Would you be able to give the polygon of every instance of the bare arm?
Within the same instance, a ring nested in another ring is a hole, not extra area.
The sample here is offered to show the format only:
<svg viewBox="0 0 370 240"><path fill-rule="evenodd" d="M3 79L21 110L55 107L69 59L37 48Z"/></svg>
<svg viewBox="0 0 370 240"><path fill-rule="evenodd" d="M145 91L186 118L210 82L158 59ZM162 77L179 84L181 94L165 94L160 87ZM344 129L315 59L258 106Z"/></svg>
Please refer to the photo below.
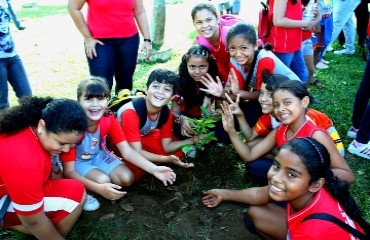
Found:
<svg viewBox="0 0 370 240"><path fill-rule="evenodd" d="M148 22L145 8L142 0L136 0L135 3L135 10L134 8L135 14L135 18L141 33L142 33L144 39L151 39L150 36L149 26ZM142 48L142 50L146 50L147 51L147 55L146 58L149 59L152 53L152 47L151 42L145 41L144 42Z"/></svg>
<svg viewBox="0 0 370 240"><path fill-rule="evenodd" d="M328 151L330 155L331 161L331 167L334 174L335 175L351 184L354 180L354 176L352 171L344 159L339 153L334 143L330 137L325 133L321 131L316 131L313 135L312 137L319 142L325 146Z"/></svg>
<svg viewBox="0 0 370 240"><path fill-rule="evenodd" d="M99 44L103 45L103 43L92 36L90 31L87 25L81 10L83 6L86 2L86 0L69 0L68 3L68 10L77 28L85 39L85 48L87 56L91 59L97 56L95 48L95 44Z"/></svg>
<svg viewBox="0 0 370 240"><path fill-rule="evenodd" d="M218 206L221 202L226 201L230 201L247 204L256 206L261 205L265 205L271 202L268 193L269 189L268 185L263 187L257 187L240 190L220 189L213 189L206 192L202 200L204 205L211 208Z"/></svg>
<svg viewBox="0 0 370 240"><path fill-rule="evenodd" d="M289 0L275 0L274 5L273 18L273 22L274 26L288 28L296 28L307 27L311 24L313 27L312 20L295 20L285 17L286 10L287 6Z"/></svg>
<svg viewBox="0 0 370 240"><path fill-rule="evenodd" d="M38 239L46 239L44 240L54 239L58 240L61 239L65 239L59 232L54 225L50 220L45 214L44 211L42 211L35 214L28 216L17 215L26 229L33 235Z"/></svg>

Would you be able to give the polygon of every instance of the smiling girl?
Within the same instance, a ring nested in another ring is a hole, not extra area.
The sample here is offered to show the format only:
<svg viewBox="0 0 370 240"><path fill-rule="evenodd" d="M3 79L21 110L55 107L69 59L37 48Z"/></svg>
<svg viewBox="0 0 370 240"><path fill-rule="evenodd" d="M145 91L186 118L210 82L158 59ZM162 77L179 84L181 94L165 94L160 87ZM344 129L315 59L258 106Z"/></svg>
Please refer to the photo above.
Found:
<svg viewBox="0 0 370 240"><path fill-rule="evenodd" d="M356 229L363 234L363 239L369 239L362 233L370 234L370 225L361 217L361 212L349 192L349 187L347 183L334 176L331 165L330 156L325 146L312 138L307 137L293 139L282 146L267 174L268 185L264 187L258 187L241 190L215 189L206 192L202 203L209 208L217 207L222 201L235 201L251 205L247 213L248 215L259 210L261 206L276 201L287 201L287 209L274 204L265 205L266 210L263 221L252 218L256 232L265 239L334 239L349 240L356 239L348 232L332 222L319 219L305 219L312 214L319 213L328 214L337 218L340 222Z"/></svg>
<svg viewBox="0 0 370 240"><path fill-rule="evenodd" d="M331 166L335 175L344 180L350 183L354 180L353 174L343 157L339 153L333 141L327 133L322 129L316 126L313 122L308 120L306 116L307 107L309 103L309 95L307 90L301 82L297 81L288 81L279 84L273 92L273 100L274 114L281 123L281 125L270 132L265 138L255 145L250 147L241 140L234 126L234 119L231 108L225 103L222 106L223 125L240 157L246 162L246 167L251 175L257 178L266 178L267 167L262 168L259 164L260 158L274 149L275 146L280 147L285 143L294 138L301 137L312 137L325 146L330 154L331 160Z"/></svg>
<svg viewBox="0 0 370 240"><path fill-rule="evenodd" d="M111 143L115 144L121 155L124 159L138 166L145 171L150 173L162 181L164 185L171 184L175 181L176 177L175 173L169 167L157 166L132 149L126 140L125 136L117 119L111 114L107 114L107 107L110 90L104 79L99 77L91 77L80 82L77 89L77 98L87 117L88 121L88 128L83 137L78 143L75 151L71 151L67 154L62 154L61 159L63 166L64 175L68 178L73 178L79 180L85 185L86 189L99 194L108 199L113 200L117 200L124 196L126 192L120 191L123 186L130 186L134 181L134 175L130 169L116 156L106 149L106 141L108 136ZM90 196L91 201L87 201L84 210L96 210L99 206L98 201Z"/></svg>
<svg viewBox="0 0 370 240"><path fill-rule="evenodd" d="M174 127L175 136L181 139L192 136L195 134L190 125L190 121L183 116L190 118L200 118L202 114L200 107L203 106L211 110L212 96L207 96L206 92L200 91L205 87L201 82L201 78L206 74L210 74L214 79L218 75L217 66L215 61L212 57L209 50L203 46L193 46L183 56L179 68L180 87L172 102L172 112L177 119L177 123Z"/></svg>

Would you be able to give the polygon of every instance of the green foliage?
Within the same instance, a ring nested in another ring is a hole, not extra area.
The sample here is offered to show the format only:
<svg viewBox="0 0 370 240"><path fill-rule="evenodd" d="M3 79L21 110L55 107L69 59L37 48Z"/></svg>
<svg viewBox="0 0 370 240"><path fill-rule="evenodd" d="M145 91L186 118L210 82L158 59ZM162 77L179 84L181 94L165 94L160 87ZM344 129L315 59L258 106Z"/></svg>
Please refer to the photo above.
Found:
<svg viewBox="0 0 370 240"><path fill-rule="evenodd" d="M35 6L27 8L22 8L17 14L21 19L24 18L37 18L49 16L60 15L64 15L68 14L67 7L64 5L48 5L50 6L35 5Z"/></svg>
<svg viewBox="0 0 370 240"><path fill-rule="evenodd" d="M201 138L195 145L195 148L200 150L204 150L205 149L205 145L210 142L217 139L213 130L215 126L215 123L221 119L221 115L212 115L208 109L202 106L201 105L201 110L203 114L204 117L197 119L187 118L187 120L191 122L192 129L193 129L197 136L203 135L204 137ZM193 145L188 144L188 145L183 146L182 150L186 155L190 150L195 149Z"/></svg>

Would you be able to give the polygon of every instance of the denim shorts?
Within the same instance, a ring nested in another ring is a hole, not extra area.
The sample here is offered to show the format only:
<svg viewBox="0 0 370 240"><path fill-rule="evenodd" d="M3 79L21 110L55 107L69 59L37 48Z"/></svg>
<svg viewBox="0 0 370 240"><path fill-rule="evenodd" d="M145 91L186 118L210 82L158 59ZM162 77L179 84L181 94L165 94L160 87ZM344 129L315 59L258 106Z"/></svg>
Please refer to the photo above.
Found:
<svg viewBox="0 0 370 240"><path fill-rule="evenodd" d="M93 169L98 169L104 172L105 174L110 175L111 172L118 166L125 163L118 159L119 158L114 155L108 155L105 151L101 151L91 160L85 161L81 160L77 160L75 164L76 171L82 176L86 176L88 172L92 170Z"/></svg>
<svg viewBox="0 0 370 240"><path fill-rule="evenodd" d="M303 56L306 56L313 55L313 46L311 38L309 38L303 41L301 47L302 45L301 49L302 49Z"/></svg>

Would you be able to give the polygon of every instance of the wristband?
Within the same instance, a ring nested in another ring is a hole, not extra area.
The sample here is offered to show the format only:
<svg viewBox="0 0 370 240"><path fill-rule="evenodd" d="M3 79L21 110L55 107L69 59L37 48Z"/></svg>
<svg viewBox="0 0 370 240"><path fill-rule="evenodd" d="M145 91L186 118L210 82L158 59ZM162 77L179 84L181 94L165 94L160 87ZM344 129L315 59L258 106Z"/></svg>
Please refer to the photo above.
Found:
<svg viewBox="0 0 370 240"><path fill-rule="evenodd" d="M151 43L151 39L145 39L142 41Z"/></svg>

